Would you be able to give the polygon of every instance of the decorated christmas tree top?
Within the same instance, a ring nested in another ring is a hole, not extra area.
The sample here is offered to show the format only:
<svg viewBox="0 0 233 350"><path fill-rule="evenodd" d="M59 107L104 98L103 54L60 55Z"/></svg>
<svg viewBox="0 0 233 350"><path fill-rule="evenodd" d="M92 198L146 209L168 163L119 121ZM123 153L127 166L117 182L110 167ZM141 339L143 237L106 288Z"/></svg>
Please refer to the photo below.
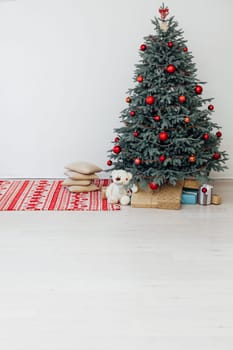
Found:
<svg viewBox="0 0 233 350"><path fill-rule="evenodd" d="M213 98L202 98L204 82L197 80L195 65L192 61L193 57L190 52L183 37L183 31L178 28L178 24L173 17L168 18L169 10L163 3L159 10L160 18L155 18L152 22L155 26L156 34L145 37L144 42L140 47L140 62L136 66L134 79L135 87L129 90L126 100L127 108L122 111L120 117L123 126L115 129L116 135L107 163L113 169L123 169L132 172L134 181L139 183L143 188L149 185L151 189L156 189L161 185L167 183L175 184L179 180L190 177L207 179L211 170L218 171L224 170L227 157L226 152L219 149L222 138L219 126L211 120L211 115L214 111Z"/></svg>

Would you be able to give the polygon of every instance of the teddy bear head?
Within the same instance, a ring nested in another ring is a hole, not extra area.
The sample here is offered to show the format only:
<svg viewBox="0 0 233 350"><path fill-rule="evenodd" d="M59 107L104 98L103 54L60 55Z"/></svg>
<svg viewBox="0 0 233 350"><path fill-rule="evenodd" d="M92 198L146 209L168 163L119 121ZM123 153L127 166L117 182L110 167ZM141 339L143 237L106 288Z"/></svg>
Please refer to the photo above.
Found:
<svg viewBox="0 0 233 350"><path fill-rule="evenodd" d="M131 179L132 179L132 175L131 173L124 170L113 170L111 174L113 182L114 183L118 185L128 185Z"/></svg>

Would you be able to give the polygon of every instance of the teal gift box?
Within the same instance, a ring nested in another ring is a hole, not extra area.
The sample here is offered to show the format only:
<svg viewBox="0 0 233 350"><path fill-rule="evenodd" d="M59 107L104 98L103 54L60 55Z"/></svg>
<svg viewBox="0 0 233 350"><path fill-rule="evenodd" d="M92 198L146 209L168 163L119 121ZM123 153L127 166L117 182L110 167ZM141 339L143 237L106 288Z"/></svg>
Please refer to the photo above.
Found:
<svg viewBox="0 0 233 350"><path fill-rule="evenodd" d="M190 190L186 189L188 190L183 190L181 197L181 204L196 204L197 202L197 191L193 190Z"/></svg>

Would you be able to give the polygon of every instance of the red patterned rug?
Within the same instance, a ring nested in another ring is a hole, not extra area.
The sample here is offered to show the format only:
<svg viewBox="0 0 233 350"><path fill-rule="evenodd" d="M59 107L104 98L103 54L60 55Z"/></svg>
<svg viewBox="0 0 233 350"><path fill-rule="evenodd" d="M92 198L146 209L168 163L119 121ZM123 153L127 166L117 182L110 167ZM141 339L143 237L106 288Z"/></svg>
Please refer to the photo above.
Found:
<svg viewBox="0 0 233 350"><path fill-rule="evenodd" d="M110 180L106 179L101 179L95 180L95 183L100 189L99 191L76 193L71 193L66 187L62 186L63 180L51 180L39 179L33 180L0 180L0 211L25 211L48 210L85 211L106 211L119 210L121 205L115 204L109 204L106 199L102 199L101 191L101 186L107 186Z"/></svg>

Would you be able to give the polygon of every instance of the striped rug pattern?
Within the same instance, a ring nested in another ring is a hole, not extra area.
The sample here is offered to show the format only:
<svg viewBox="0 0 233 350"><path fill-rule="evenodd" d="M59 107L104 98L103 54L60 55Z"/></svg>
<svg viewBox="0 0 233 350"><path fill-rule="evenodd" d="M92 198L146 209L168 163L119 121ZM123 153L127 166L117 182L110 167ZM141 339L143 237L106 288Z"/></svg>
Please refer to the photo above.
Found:
<svg viewBox="0 0 233 350"><path fill-rule="evenodd" d="M78 211L106 211L119 210L121 205L115 204L109 204L106 199L102 199L101 187L109 184L110 179L101 179L95 180L95 184L99 187L99 191L76 193L71 193L67 188L62 185L63 180L41 179L27 179L23 180L0 180L0 211L31 211L48 210L52 211L55 210Z"/></svg>

